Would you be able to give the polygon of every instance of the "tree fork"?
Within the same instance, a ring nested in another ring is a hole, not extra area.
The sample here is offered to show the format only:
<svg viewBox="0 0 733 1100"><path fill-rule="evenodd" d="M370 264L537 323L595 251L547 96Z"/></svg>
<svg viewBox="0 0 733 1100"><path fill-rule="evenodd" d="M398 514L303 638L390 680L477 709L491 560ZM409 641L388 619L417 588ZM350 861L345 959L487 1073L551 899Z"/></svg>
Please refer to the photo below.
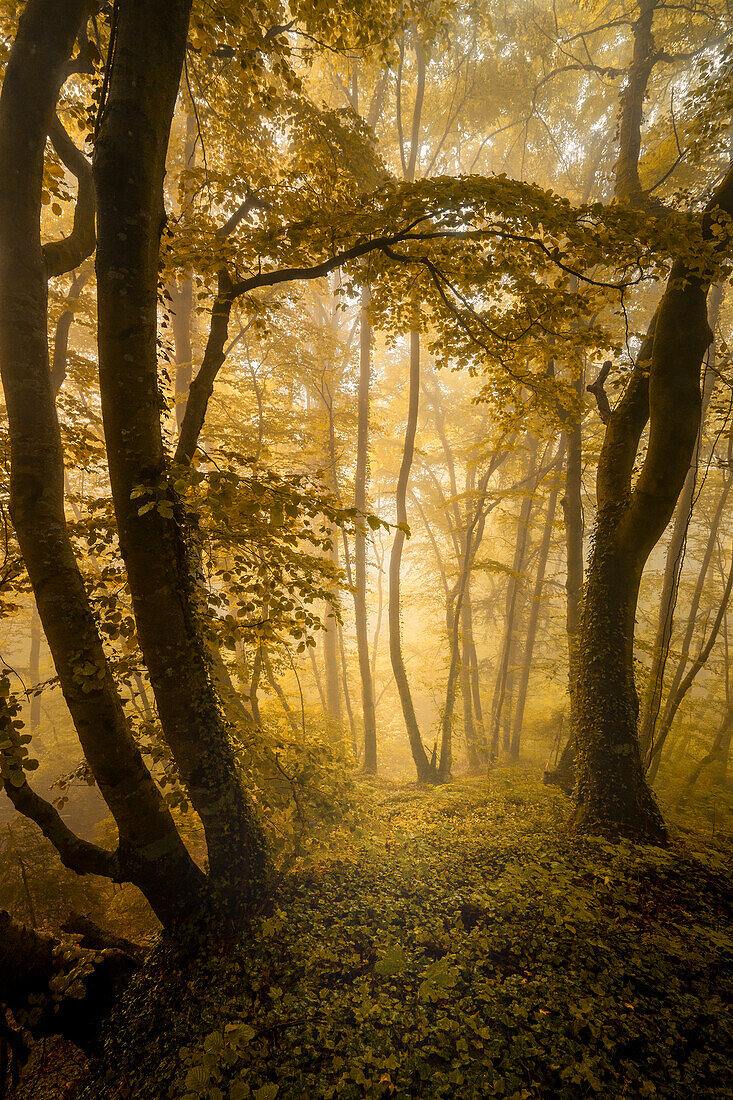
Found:
<svg viewBox="0 0 733 1100"><path fill-rule="evenodd" d="M597 474L598 514L579 631L576 728L577 748L577 808L573 823L580 829L630 835L656 843L666 841L666 828L644 776L637 733L639 704L634 679L633 656L635 615L640 581L648 557L669 522L686 478L699 430L701 410L700 367L711 337L705 304L715 268L714 258L728 244L725 234L715 244L716 214L733 214L733 167L729 169L704 211L701 227L703 241L713 245L704 267L694 269L681 258L676 260L625 393L608 421ZM641 437L648 420L649 436L645 459L633 490L630 483Z"/></svg>

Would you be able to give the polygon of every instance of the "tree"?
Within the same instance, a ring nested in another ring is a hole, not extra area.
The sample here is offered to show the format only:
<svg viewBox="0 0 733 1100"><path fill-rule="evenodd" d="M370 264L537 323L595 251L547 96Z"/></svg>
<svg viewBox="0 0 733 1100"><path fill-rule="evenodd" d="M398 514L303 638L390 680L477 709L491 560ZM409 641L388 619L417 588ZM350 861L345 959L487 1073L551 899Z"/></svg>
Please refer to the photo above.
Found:
<svg viewBox="0 0 733 1100"><path fill-rule="evenodd" d="M119 828L119 851L108 852L78 840L64 824L55 808L33 792L20 768L4 768L4 787L18 809L34 819L58 849L65 863L82 873L91 871L138 884L163 922L173 924L201 910L207 881L187 853L163 799L145 767L125 717L100 640L69 539L64 512L63 460L49 367L46 328L48 266L40 241L40 213L44 150L69 57L87 11L85 3L48 4L46 0L31 0L22 14L0 96L0 147L8 172L0 204L0 234L3 244L0 266L0 361L11 435L11 514L57 672L87 760ZM6 711L3 728L12 728Z"/></svg>
<svg viewBox="0 0 733 1100"><path fill-rule="evenodd" d="M699 225L701 239L710 248L707 259L682 254L673 263L667 286L648 331L624 395L608 418L597 474L598 514L581 618L576 729L578 760L576 825L627 832L657 842L665 840L666 832L659 810L645 781L637 735L638 707L633 664L634 621L641 575L649 554L668 524L688 472L700 426L700 366L711 337L705 301L715 273L714 258L726 241L725 218L733 216L733 169L729 169L707 204ZM649 436L645 459L632 489L632 475L642 433L648 422Z"/></svg>

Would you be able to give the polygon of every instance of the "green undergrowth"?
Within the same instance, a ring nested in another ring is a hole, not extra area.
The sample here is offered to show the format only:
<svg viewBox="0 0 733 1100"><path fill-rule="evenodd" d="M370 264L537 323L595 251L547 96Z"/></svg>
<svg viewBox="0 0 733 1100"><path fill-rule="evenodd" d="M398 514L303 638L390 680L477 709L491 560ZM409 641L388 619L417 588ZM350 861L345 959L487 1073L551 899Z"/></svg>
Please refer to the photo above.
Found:
<svg viewBox="0 0 733 1100"><path fill-rule="evenodd" d="M438 789L372 786L373 832L329 857L295 867L283 883L275 911L223 958L207 955L174 978L176 962L163 953L152 975L139 976L114 1021L106 1047L107 1079L89 1079L84 1098L118 1096L223 1100L386 1097L527 1098L562 1097L728 1097L733 1094L730 994L733 987L730 878L720 848L673 844L667 850L594 840L573 841L563 833L568 803L524 773L506 771L481 781L461 781Z"/></svg>

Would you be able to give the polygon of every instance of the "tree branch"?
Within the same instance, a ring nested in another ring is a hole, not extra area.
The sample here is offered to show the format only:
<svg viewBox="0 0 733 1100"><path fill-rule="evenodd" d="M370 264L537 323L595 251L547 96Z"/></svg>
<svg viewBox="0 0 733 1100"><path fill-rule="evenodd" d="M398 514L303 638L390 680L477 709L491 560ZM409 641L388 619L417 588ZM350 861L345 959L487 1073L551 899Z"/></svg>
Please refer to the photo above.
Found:
<svg viewBox="0 0 733 1100"><path fill-rule="evenodd" d="M596 400L600 417L604 424L608 424L612 414L610 403L604 387L607 378L612 366L611 360L604 362L598 376L594 382L586 387L587 392L592 393Z"/></svg>
<svg viewBox="0 0 733 1100"><path fill-rule="evenodd" d="M4 784L4 790L17 811L35 822L57 851L64 865L78 874L94 874L117 881L121 880L118 855L80 838L67 826L54 806L39 795L25 782L18 788L7 780Z"/></svg>
<svg viewBox="0 0 733 1100"><path fill-rule="evenodd" d="M91 164L70 138L57 116L54 116L49 132L49 138L54 149L65 167L76 177L78 186L72 231L68 236L58 241L47 243L43 248L46 271L49 278L64 274L76 268L93 253L96 242L95 219L95 192Z"/></svg>

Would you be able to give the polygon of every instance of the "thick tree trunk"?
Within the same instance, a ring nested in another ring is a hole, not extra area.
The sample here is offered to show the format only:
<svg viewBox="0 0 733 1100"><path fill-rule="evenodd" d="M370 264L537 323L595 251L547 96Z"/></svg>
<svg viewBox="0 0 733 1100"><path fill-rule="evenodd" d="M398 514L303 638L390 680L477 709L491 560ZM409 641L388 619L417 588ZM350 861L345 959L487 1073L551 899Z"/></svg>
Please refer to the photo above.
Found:
<svg viewBox="0 0 733 1100"><path fill-rule="evenodd" d="M170 924L198 909L205 880L187 853L161 795L145 767L127 722L109 669L70 542L65 520L63 457L52 387L47 342L47 275L39 232L44 151L65 66L88 6L81 0L31 0L23 11L0 97L0 162L4 175L0 196L0 359L11 438L11 513L57 674L87 761L119 828L119 852L107 853L75 838L62 822L55 808L33 793L28 784L7 789L19 811L34 819L59 850L63 861L81 873L91 871L138 884L164 924Z"/></svg>
<svg viewBox="0 0 733 1100"><path fill-rule="evenodd" d="M354 595L356 639L360 673L364 730L364 771L368 774L377 774L377 743L373 680L370 662L367 626L366 573L367 533L363 522L357 517L354 554L355 589ZM366 510L366 488L368 469L370 385L371 377L371 329L368 318L369 289L365 288L362 294L360 325L360 366L358 394L357 449L354 494L354 503L357 511L363 515Z"/></svg>
<svg viewBox="0 0 733 1100"><path fill-rule="evenodd" d="M667 837L662 818L645 781L637 737L638 706L633 669L634 620L640 580L645 563L670 520L689 469L700 425L700 366L711 336L705 306L713 270L693 271L677 259L625 393L608 420L597 475L598 517L581 620L578 665L578 711L576 717L578 764L576 825L580 828L630 834L658 843ZM713 240L713 218L718 209L729 216L733 210L733 168L718 187L703 216L702 231L707 242ZM633 490L631 480L642 432L649 421L647 453Z"/></svg>
<svg viewBox="0 0 733 1100"><path fill-rule="evenodd" d="M390 654L393 672L397 686L413 759L416 766L418 781L425 782L433 778L433 771L422 741L413 702L402 652L400 614L400 579L402 555L405 538L404 530L398 528L395 534L389 565L389 596L388 613L390 640ZM403 452L396 493L397 523L407 524L406 496L414 452L419 403L420 383L420 333L414 330L410 334L410 370L408 415Z"/></svg>
<svg viewBox="0 0 733 1100"><path fill-rule="evenodd" d="M640 724L640 744L643 757L647 754L653 740L663 692L664 675L669 647L673 631L676 597L683 561L688 529L694 504L701 440L706 411L713 391L717 375L715 370L713 341L708 353L711 359L706 370L703 387L700 429L696 443L694 458L689 470L677 505L674 525L667 550L658 619ZM710 328L714 333L722 297L722 286L718 283L711 292L708 311Z"/></svg>
<svg viewBox="0 0 733 1100"><path fill-rule="evenodd" d="M131 0L119 10L114 60L96 148L94 166L99 210L97 264L100 385L110 478L121 547L130 587L139 641L149 673L165 738L205 831L212 880L229 909L247 911L259 904L267 877L269 860L264 835L239 778L236 760L211 680L204 646L196 620L183 514L168 476L162 439L157 369L157 287L160 235L164 224L163 182L169 133L186 47L190 0L174 0L163 6L152 0Z"/></svg>
<svg viewBox="0 0 733 1100"><path fill-rule="evenodd" d="M577 794L579 802L577 820L585 826L638 835L658 842L666 836L662 819L645 781L636 732L638 704L634 680L633 648L636 601L643 562L638 554L624 552L618 545L617 525L612 514L599 512L594 547L589 566L583 612L581 618L577 689Z"/></svg>

